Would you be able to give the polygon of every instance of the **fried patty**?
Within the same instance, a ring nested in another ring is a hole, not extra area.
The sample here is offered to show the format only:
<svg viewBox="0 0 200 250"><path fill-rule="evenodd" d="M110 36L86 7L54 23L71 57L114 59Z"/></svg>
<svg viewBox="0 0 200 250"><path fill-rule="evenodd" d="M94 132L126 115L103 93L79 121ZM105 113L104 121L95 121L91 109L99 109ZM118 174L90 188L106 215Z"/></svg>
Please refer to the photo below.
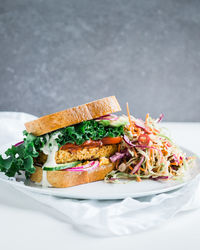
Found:
<svg viewBox="0 0 200 250"><path fill-rule="evenodd" d="M76 161L79 160L91 160L98 159L102 157L109 157L114 154L117 150L117 145L115 144L113 145L106 145L99 147L85 147L81 149L77 150L63 150L61 149L56 152L55 160L57 164L59 164ZM45 154L41 153L37 160L38 163L44 164L47 158L47 157Z"/></svg>
<svg viewBox="0 0 200 250"><path fill-rule="evenodd" d="M114 154L117 150L117 145L104 145L106 146L98 147L86 147L82 149L78 150L71 150L73 151L67 150L60 150L56 152L56 163L58 164L70 162L80 160L90 160L97 159L103 157L109 157Z"/></svg>

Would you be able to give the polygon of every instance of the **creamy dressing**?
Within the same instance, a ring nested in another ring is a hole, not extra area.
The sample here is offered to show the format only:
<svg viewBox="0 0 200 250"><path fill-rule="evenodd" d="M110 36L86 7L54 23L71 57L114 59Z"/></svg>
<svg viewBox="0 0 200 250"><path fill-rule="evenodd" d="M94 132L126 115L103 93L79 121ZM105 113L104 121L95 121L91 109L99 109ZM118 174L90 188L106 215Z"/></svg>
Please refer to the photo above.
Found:
<svg viewBox="0 0 200 250"><path fill-rule="evenodd" d="M58 145L56 141L56 140L58 137L60 133L61 132L56 132L58 133L53 134L50 138L49 135L46 135L46 139L47 141L46 143L41 150L46 156L47 154L47 160L43 166L43 167L48 166L53 166L57 165L55 161L55 155L58 150Z"/></svg>
<svg viewBox="0 0 200 250"><path fill-rule="evenodd" d="M48 182L47 175L47 171L45 171L43 170L42 174L42 178L40 182L35 182L35 184L43 187L52 187L52 185Z"/></svg>
<svg viewBox="0 0 200 250"><path fill-rule="evenodd" d="M42 187L51 187L52 185L48 182L47 175L47 171L44 171L43 169L42 183Z"/></svg>
<svg viewBox="0 0 200 250"><path fill-rule="evenodd" d="M46 156L47 154L47 159L45 163L42 168L44 168L46 166L53 166L57 165L55 159L55 155L58 150L58 145L55 139L59 137L60 132L57 132L50 137L49 135L46 135L46 143L41 150ZM43 169L42 179L42 183L41 181L42 187L47 187L51 186L47 179L47 171L44 171Z"/></svg>

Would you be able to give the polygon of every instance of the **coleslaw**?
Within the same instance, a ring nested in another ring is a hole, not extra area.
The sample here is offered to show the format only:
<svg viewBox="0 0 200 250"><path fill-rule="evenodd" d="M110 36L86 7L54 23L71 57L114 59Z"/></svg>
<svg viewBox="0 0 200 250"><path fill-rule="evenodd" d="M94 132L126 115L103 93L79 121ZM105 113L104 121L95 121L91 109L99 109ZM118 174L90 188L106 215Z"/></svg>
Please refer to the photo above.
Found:
<svg viewBox="0 0 200 250"><path fill-rule="evenodd" d="M130 180L135 179L140 182L143 179L161 180L176 179L181 179L185 174L188 169L192 167L194 161L194 157L187 157L185 153L177 146L167 133L165 129L159 126L159 124L163 118L163 114L162 113L158 119L154 119L147 114L145 120L137 119L130 115L129 109L127 103L127 116L123 116L123 120L127 120L127 124L124 128L124 134L123 139L118 148L118 152L111 156L110 160L115 163L115 169L105 177L105 181L113 183L119 182L122 179L126 179Z"/></svg>

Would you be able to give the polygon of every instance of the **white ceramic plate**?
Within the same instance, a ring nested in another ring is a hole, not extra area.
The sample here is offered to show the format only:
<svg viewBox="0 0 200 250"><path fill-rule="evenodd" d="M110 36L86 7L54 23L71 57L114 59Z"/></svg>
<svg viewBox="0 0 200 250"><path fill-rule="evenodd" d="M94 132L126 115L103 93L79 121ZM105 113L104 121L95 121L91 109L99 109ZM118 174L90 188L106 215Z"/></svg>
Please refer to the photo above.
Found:
<svg viewBox="0 0 200 250"><path fill-rule="evenodd" d="M2 173L0 173L0 180L11 184L19 188L29 190L29 191L43 194L56 196L60 197L82 199L96 199L103 200L118 199L122 199L128 197L134 197L132 198L147 196L161 193L166 192L177 189L185 185L189 182L200 173L200 159L197 158L195 166L189 172L185 181L174 181L172 180L162 181L144 180L141 182L132 181L128 183L124 184L112 184L101 181L90 183L68 188L46 188L38 186L28 181L24 177L16 178L17 179L7 177ZM182 149L189 155L194 155L190 150ZM5 149L4 146L1 150Z"/></svg>

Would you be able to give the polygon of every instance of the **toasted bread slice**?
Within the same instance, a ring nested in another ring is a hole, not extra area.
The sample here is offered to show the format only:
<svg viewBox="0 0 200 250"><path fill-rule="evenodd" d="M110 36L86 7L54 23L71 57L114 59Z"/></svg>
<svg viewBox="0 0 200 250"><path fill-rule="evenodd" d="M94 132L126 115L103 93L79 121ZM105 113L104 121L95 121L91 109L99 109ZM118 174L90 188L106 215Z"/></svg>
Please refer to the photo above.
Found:
<svg viewBox="0 0 200 250"><path fill-rule="evenodd" d="M106 175L114 169L114 163L110 163L106 165L103 165L95 169L87 171L80 172L62 171L47 171L46 177L49 184L53 187L60 188L64 188L78 185L97 181L102 180L104 179ZM36 172L31 175L30 179L34 182L39 183L41 184L42 182L43 175L43 171L41 167L36 167Z"/></svg>
<svg viewBox="0 0 200 250"><path fill-rule="evenodd" d="M111 96L105 98L75 107L62 111L48 115L42 117L36 120L29 122L25 123L25 125L27 132L31 133L36 136L39 136L44 134L49 133L58 129L79 123L84 121L91 120L97 118L101 116L107 115L111 113L121 111L121 109L117 100L115 96Z"/></svg>

